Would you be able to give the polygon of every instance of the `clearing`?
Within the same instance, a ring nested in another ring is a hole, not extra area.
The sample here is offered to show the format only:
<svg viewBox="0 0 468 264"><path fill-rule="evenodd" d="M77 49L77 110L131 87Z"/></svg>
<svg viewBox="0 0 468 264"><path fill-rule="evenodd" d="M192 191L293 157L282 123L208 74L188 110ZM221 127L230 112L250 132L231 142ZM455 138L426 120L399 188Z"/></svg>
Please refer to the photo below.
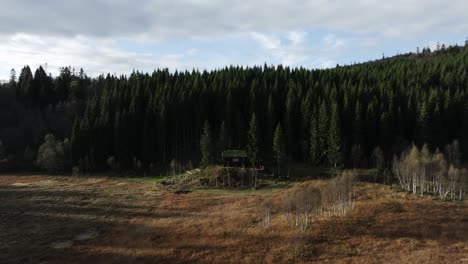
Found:
<svg viewBox="0 0 468 264"><path fill-rule="evenodd" d="M185 192L175 194L156 182L141 180L116 179L105 177L87 178L40 176L26 176L2 175L0 181L0 263L285 263L325 263L468 263L468 203L440 201L429 197L421 197L397 191L388 186L368 183L357 183L355 190L356 207L345 216L321 220L304 232L286 226L281 207L281 197L288 187L260 191L230 191L226 190ZM257 211L259 199L271 198L273 205L270 228L266 229L257 225Z"/></svg>

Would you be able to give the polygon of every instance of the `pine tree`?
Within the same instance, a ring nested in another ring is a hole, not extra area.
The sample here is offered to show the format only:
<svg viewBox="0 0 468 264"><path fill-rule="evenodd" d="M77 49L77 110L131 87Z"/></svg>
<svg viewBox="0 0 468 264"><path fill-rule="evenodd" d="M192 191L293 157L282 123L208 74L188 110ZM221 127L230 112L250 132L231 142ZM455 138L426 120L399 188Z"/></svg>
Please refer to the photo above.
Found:
<svg viewBox="0 0 468 264"><path fill-rule="evenodd" d="M29 66L25 66L21 71L18 81L17 90L16 94L19 101L29 106L32 102L31 100L32 98L31 93L33 84L33 76L31 70Z"/></svg>
<svg viewBox="0 0 468 264"><path fill-rule="evenodd" d="M363 130L362 111L361 105L359 101L356 103L354 121L353 141L353 145L361 146L362 148L363 144L363 139L364 135Z"/></svg>
<svg viewBox="0 0 468 264"><path fill-rule="evenodd" d="M151 108L147 108L144 121L142 130L141 143L141 156L144 166L149 166L152 162L156 161L157 139L157 133L158 131L156 126L157 122L156 118L156 114Z"/></svg>
<svg viewBox="0 0 468 264"><path fill-rule="evenodd" d="M340 122L337 106L337 104L333 104L332 107L331 112L330 127L328 137L328 146L327 157L330 165L333 165L335 168L342 163L342 155L341 151L342 151L341 141Z"/></svg>
<svg viewBox="0 0 468 264"><path fill-rule="evenodd" d="M443 139L448 137L444 136L445 133L445 129L443 127L441 116L440 109L438 104L436 104L431 118L430 119L429 124L430 130L428 134L431 136L429 137L425 143L430 143L428 144L432 147L439 147L443 145Z"/></svg>
<svg viewBox="0 0 468 264"><path fill-rule="evenodd" d="M232 131L236 131L235 130L234 124L235 126L234 117L235 115L234 110L235 108L233 100L231 91L229 91L226 98L225 113L224 119L225 121L225 125L226 137L225 139L227 144L226 147L228 148L232 148L234 144L234 137L232 133Z"/></svg>
<svg viewBox="0 0 468 264"><path fill-rule="evenodd" d="M322 103L319 110L318 116L318 120L317 124L318 128L317 132L318 132L317 142L318 158L318 164L320 164L324 163L327 156L328 142L329 118L329 116L325 102L322 102Z"/></svg>
<svg viewBox="0 0 468 264"><path fill-rule="evenodd" d="M309 152L311 164L314 166L318 166L320 163L320 158L321 154L320 153L324 150L319 148L319 138L320 134L319 129L319 125L318 112L316 108L315 108L311 116L310 127L310 147Z"/></svg>
<svg viewBox="0 0 468 264"><path fill-rule="evenodd" d="M300 122L300 116L298 116L298 105L297 94L298 92L295 84L291 80L288 84L288 93L286 99L286 118L285 116L287 143L286 150L289 157L297 157L297 144L293 144L298 137L298 125Z"/></svg>
<svg viewBox="0 0 468 264"><path fill-rule="evenodd" d="M284 134L282 129L281 124L278 124L275 131L273 143L273 151L275 155L275 158L277 166L277 174L280 178L283 174L284 165L286 160L285 145Z"/></svg>
<svg viewBox="0 0 468 264"><path fill-rule="evenodd" d="M310 147L312 143L310 142L311 136L311 127L312 129L311 121L313 113L313 106L312 89L309 89L305 98L302 103L302 118L301 122L303 127L301 135L303 137L301 141L302 153L302 157L306 158L309 154L310 157ZM308 154L307 150L309 150Z"/></svg>
<svg viewBox="0 0 468 264"><path fill-rule="evenodd" d="M366 153L370 153L372 151L372 147L374 146L378 146L378 142L377 138L378 128L379 128L378 119L375 102L373 101L367 106L365 133L366 141L363 145L363 149L364 149Z"/></svg>
<svg viewBox="0 0 468 264"><path fill-rule="evenodd" d="M384 111L383 111L381 115L379 120L380 124L379 131L379 145L382 146L383 150L384 151L388 150L392 145L394 136L396 136L391 133L392 128L391 125L391 121L388 112Z"/></svg>
<svg viewBox="0 0 468 264"><path fill-rule="evenodd" d="M247 145L247 155L252 166L256 166L256 165L258 161L258 152L259 154L258 139L257 124L256 115L252 113L252 117L249 126L248 136Z"/></svg>
<svg viewBox="0 0 468 264"><path fill-rule="evenodd" d="M82 148L84 147L80 139L80 132L81 134L80 127L80 122L78 118L76 118L72 129L71 140L71 154L72 164L74 165L78 164L79 159L82 157L83 152Z"/></svg>
<svg viewBox="0 0 468 264"><path fill-rule="evenodd" d="M219 129L219 135L217 144L216 149L217 147L217 154L220 159L222 155L222 153L227 147L227 135L225 126L225 122L222 122Z"/></svg>
<svg viewBox="0 0 468 264"><path fill-rule="evenodd" d="M32 98L32 103L34 106L38 106L42 108L50 104L55 104L55 95L52 81L50 77L46 73L44 69L40 66L35 72L32 84L31 93Z"/></svg>
<svg viewBox="0 0 468 264"><path fill-rule="evenodd" d="M200 141L201 152L202 156L201 164L204 168L205 167L212 165L214 160L213 153L213 149L210 126L208 121L206 121L203 128L203 132Z"/></svg>
<svg viewBox="0 0 468 264"><path fill-rule="evenodd" d="M428 123L429 119L429 115L426 102L424 100L418 110L418 111L416 131L416 135L415 136L417 144L420 146L428 142L429 138Z"/></svg>
<svg viewBox="0 0 468 264"><path fill-rule="evenodd" d="M269 143L264 145L266 145L265 152L268 154L264 157L268 160L274 160L274 157L269 153L273 153L272 149L272 145L268 144L273 141L274 133L275 133L276 117L276 111L274 102L272 94L270 93L268 101L267 113L266 128L264 142L268 142Z"/></svg>
<svg viewBox="0 0 468 264"><path fill-rule="evenodd" d="M59 76L56 80L55 89L57 95L57 99L60 101L64 101L68 98L69 98L68 92L69 92L70 83L72 80L72 73L70 67L62 67L61 69L60 67L60 72Z"/></svg>
<svg viewBox="0 0 468 264"><path fill-rule="evenodd" d="M16 72L14 68L12 68L10 72L10 76L9 83L12 88L16 89L16 88L17 81Z"/></svg>

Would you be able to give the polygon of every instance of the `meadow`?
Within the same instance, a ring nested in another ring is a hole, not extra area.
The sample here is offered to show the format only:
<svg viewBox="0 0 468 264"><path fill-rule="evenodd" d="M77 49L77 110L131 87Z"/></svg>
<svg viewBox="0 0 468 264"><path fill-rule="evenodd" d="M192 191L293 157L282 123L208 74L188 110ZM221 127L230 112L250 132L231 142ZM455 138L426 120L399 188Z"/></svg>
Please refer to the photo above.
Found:
<svg viewBox="0 0 468 264"><path fill-rule="evenodd" d="M177 192L172 188L161 183L166 179L154 178L78 177L33 175L2 175L0 179L0 263L242 263L468 263L468 206L466 201L446 201L430 196L420 196L405 192L394 186L365 182L355 182L353 188L353 208L342 215L316 217L306 228L298 228L287 223L282 198L287 193L303 185L321 186L330 180L302 180L283 184L279 183L273 188L240 190L195 188L184 192ZM259 216L259 205L266 200L271 200L269 226L262 224L263 218Z"/></svg>

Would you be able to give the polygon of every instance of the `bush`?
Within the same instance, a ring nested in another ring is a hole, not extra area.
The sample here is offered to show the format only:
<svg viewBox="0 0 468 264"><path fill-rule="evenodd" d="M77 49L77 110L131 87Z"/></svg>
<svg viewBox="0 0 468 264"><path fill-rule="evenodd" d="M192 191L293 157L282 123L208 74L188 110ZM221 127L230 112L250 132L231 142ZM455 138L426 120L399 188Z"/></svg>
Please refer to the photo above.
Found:
<svg viewBox="0 0 468 264"><path fill-rule="evenodd" d="M72 176L76 176L77 177L81 175L80 170L78 166L74 166L72 169Z"/></svg>
<svg viewBox="0 0 468 264"><path fill-rule="evenodd" d="M290 192L287 192L283 197L282 201L285 221L289 226L299 227L303 230L307 229L310 225L312 221L320 216L325 216L344 215L348 211L354 207L353 190L354 175L350 173L342 173L342 174L330 180L320 190L311 184L304 185L296 187Z"/></svg>
<svg viewBox="0 0 468 264"><path fill-rule="evenodd" d="M120 169L119 163L116 160L114 156L112 156L107 159L107 164L112 171L114 172L118 172Z"/></svg>
<svg viewBox="0 0 468 264"><path fill-rule="evenodd" d="M36 161L36 165L49 173L54 174L63 171L65 163L65 153L63 143L57 140L56 140L55 136L51 134L47 134L45 137L44 142L39 148L37 157Z"/></svg>

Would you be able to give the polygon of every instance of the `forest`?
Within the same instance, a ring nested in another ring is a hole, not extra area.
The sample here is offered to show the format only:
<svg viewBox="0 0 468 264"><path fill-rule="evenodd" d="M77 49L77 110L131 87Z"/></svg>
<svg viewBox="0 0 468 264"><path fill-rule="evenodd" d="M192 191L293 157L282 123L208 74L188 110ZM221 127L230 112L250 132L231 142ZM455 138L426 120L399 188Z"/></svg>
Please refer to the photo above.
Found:
<svg viewBox="0 0 468 264"><path fill-rule="evenodd" d="M59 75L54 77L41 66L34 71L27 65L17 72L12 68L10 81L0 86L0 171L31 171L42 169L50 173L95 172L114 170L119 171L152 172L163 171L176 164L184 166L217 164L223 149L246 149L251 163L272 167L298 163L328 167L374 167L378 165L390 168L403 151L413 144L429 153L442 152L455 143L460 161L468 161L468 46L442 46L432 51L428 48L415 52L358 64L338 66L331 69L310 69L268 65L251 67L232 66L210 71L179 71L171 72L167 69L158 69L151 73L135 71L128 75L102 75L94 78L88 77L82 69L78 71L70 67L62 67Z"/></svg>
<svg viewBox="0 0 468 264"><path fill-rule="evenodd" d="M151 73L135 71L128 75L104 75L89 77L82 68L62 67L57 77L49 73L46 65L33 70L28 66L10 72L10 81L0 84L0 234L1 247L0 263L66 263L70 262L101 263L224 263L228 260L238 263L336 263L458 263L467 259L468 195L468 40L465 46L443 46L352 65L341 65L328 69L312 69L267 65L251 67L232 66L210 71L174 71L158 69Z"/></svg>

